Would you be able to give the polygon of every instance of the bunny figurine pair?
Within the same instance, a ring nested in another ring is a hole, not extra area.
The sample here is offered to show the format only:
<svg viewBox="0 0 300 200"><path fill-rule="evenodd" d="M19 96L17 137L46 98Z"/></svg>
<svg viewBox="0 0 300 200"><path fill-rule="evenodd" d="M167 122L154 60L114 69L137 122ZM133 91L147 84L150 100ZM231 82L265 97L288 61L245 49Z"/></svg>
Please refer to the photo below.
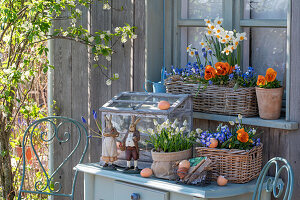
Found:
<svg viewBox="0 0 300 200"><path fill-rule="evenodd" d="M139 152L139 148L138 143L140 139L140 134L136 127L138 123L141 119L139 117L137 120L135 116L131 116L131 123L128 131L125 135L120 145L120 147L121 151L125 151L125 155L127 162L127 166L124 171L128 171L131 167L130 162L133 157L134 163L134 169L135 171L139 171L138 166ZM115 169L114 165L112 163L117 160L117 149L116 138L119 136L119 132L113 127L112 122L112 116L110 115L109 117L105 116L105 128L103 132L102 149L102 160L105 161L104 168L110 168Z"/></svg>

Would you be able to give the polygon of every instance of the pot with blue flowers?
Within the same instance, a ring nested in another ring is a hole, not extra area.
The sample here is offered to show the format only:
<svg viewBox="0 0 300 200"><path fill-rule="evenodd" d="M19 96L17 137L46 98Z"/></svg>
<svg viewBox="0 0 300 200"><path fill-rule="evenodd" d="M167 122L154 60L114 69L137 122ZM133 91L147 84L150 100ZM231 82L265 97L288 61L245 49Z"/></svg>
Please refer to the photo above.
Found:
<svg viewBox="0 0 300 200"><path fill-rule="evenodd" d="M164 179L173 180L177 177L173 167L176 162L184 160L187 160L192 157L192 147L195 142L196 138L194 132L188 132L187 121L183 121L183 126L180 127L177 118L175 121L171 122L167 120L161 124L158 124L156 120L154 120L155 129L148 129L149 139L147 142L153 145L154 148L151 150L153 162L151 168L153 172L156 177Z"/></svg>
<svg viewBox="0 0 300 200"><path fill-rule="evenodd" d="M201 147L196 147L197 156L206 157L210 158L212 162L212 176L215 181L220 176L225 177L229 182L238 183L246 183L258 177L262 166L262 152L263 146L261 143L259 136L254 128L249 127L242 125L242 116L238 115L237 121L230 121L228 125L220 124L219 125L216 130L207 130L200 133L199 137L196 141Z"/></svg>
<svg viewBox="0 0 300 200"><path fill-rule="evenodd" d="M280 83L281 82L276 79L277 73L274 69L270 68L268 68L265 76L259 75L258 75L256 91L257 98L260 118L274 120L279 118L280 117L282 104L283 88Z"/></svg>

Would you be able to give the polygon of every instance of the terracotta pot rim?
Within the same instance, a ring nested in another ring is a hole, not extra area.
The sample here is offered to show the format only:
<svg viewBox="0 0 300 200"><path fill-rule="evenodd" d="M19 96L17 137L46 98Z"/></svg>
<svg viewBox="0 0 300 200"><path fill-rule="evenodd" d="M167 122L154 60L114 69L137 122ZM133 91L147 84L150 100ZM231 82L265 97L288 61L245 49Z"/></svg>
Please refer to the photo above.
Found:
<svg viewBox="0 0 300 200"><path fill-rule="evenodd" d="M255 86L257 87L254 88L264 90L271 90L278 89L282 89L284 87L274 88L263 88Z"/></svg>

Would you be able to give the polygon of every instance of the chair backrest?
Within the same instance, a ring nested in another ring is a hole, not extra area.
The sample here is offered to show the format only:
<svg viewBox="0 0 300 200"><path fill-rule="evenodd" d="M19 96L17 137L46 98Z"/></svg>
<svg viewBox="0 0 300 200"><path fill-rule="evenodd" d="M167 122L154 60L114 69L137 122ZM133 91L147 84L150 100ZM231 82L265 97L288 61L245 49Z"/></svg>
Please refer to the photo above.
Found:
<svg viewBox="0 0 300 200"><path fill-rule="evenodd" d="M21 185L19 190L18 199L20 200L22 193L26 193L41 194L68 197L73 200L74 198L74 190L77 178L78 171L75 171L72 186L71 193L67 194L61 192L62 187L60 182L54 181L54 177L57 173L73 155L74 160L74 154L78 149L82 149L80 146L82 141L84 145L83 151L75 154L81 156L78 163L82 162L88 147L88 133L85 127L79 122L73 119L68 118L59 116L52 116L50 117L43 118L32 123L25 131L22 143L23 161L23 169ZM37 153L37 149L35 149L33 141L38 139L45 144L52 145L56 140L62 145L68 143L72 140L73 149L69 154L56 169L52 169L50 173L48 171L42 164L41 160ZM26 168L26 145L28 141L37 162L38 167L40 167L44 181L39 180L34 183L34 189L32 191L24 189L24 183ZM47 126L47 131L41 131L40 128ZM74 142L74 138L76 138L76 142ZM59 134L63 131L62 135ZM65 130L66 126L68 130Z"/></svg>
<svg viewBox="0 0 300 200"><path fill-rule="evenodd" d="M260 200L261 198L261 193L264 188L268 192L272 192L274 197L276 198L276 199L281 197L285 187L285 190L283 200L289 200L292 198L293 188L294 179L293 175L293 171L291 166L286 159L278 157L275 157L270 160L267 163L262 170L257 181L255 191L253 195L252 200ZM275 178L273 177L269 177L266 183L266 188L263 187L267 173L270 168L273 165L275 165ZM280 182L280 177L279 177L284 169L287 173L287 184L284 184L281 180Z"/></svg>

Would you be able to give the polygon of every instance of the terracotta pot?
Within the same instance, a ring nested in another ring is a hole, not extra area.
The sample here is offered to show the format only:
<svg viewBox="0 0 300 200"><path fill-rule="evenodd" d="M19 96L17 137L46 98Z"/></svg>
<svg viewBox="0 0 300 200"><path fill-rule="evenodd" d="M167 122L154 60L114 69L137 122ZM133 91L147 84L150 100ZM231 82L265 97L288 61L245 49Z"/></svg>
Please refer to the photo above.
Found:
<svg viewBox="0 0 300 200"><path fill-rule="evenodd" d="M284 87L278 88L276 88L268 89L256 87L256 91L257 99L258 103L259 113L260 118L264 119L268 119L272 120L277 119L280 117L282 104L283 88Z"/></svg>
<svg viewBox="0 0 300 200"><path fill-rule="evenodd" d="M190 150L186 150L178 152L172 152L168 153L151 151L153 162L151 168L153 172L156 177L164 179L173 180L177 177L176 176L173 165L178 161L187 160L192 157L192 149L188 149Z"/></svg>

